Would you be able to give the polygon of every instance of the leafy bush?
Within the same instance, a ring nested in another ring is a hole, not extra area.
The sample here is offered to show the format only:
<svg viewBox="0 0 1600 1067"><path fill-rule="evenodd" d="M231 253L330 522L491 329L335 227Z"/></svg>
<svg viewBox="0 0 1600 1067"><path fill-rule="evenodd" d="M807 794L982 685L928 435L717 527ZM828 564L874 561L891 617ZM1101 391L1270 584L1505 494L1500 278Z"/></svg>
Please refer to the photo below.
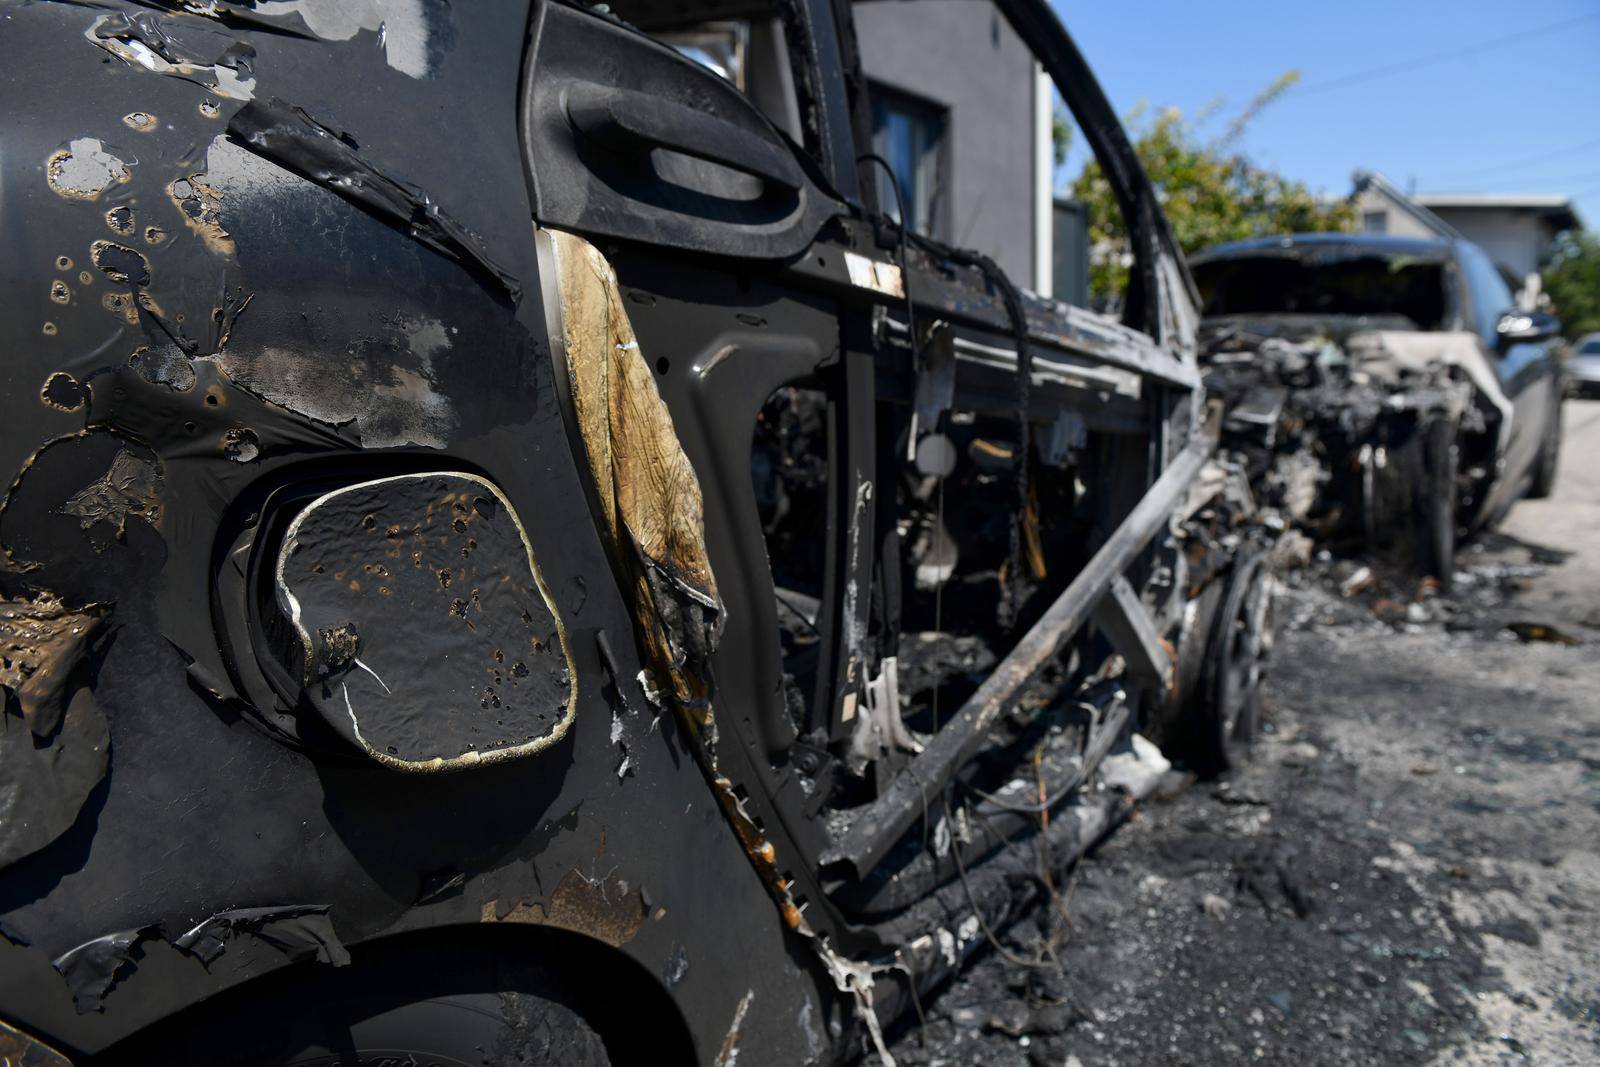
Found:
<svg viewBox="0 0 1600 1067"><path fill-rule="evenodd" d="M1185 255L1218 243L1273 234L1315 231L1347 231L1353 229L1356 209L1348 199L1323 200L1304 184L1258 165L1233 146L1257 114L1295 84L1300 75L1292 70L1255 97L1220 137L1207 139L1201 130L1214 108L1191 121L1171 107L1147 118L1142 107L1126 119L1135 147ZM1089 205L1092 296L1098 306L1112 303L1124 291L1131 260L1126 229L1110 187L1097 163L1091 159L1070 187L1070 196Z"/></svg>

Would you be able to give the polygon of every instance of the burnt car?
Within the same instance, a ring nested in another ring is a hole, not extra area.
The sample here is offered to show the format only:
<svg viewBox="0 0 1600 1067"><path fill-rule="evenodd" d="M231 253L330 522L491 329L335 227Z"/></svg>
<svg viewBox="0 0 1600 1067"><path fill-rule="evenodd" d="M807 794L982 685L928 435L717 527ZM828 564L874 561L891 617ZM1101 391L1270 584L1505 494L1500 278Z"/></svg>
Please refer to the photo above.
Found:
<svg viewBox="0 0 1600 1067"><path fill-rule="evenodd" d="M1172 757L1222 767L1248 742L1271 638L1271 532L1215 453L1219 417L1202 395L1193 286L1135 155L1081 56L1043 0L1001 0L997 7L1048 71L1104 167L1133 235L1133 277L1116 320L1023 293L989 258L902 232L876 200L867 101L847 6L812 0L598 4L98 2L0 4L0 218L4 219L0 671L0 1050L12 1063L657 1062L833 1062L853 1055L1004 925L1050 894L1064 867L1152 788ZM743 19L771 46L743 90L668 44L674 32Z"/></svg>
<svg viewBox="0 0 1600 1067"><path fill-rule="evenodd" d="M1562 371L1557 348L1560 323L1544 312L1519 309L1501 272L1481 248L1467 241L1328 233L1264 238L1219 246L1189 260L1202 297L1202 346L1207 388L1228 406L1226 441L1264 504L1284 520L1331 546L1378 554L1449 585L1458 537L1495 522L1522 496L1545 496L1553 485L1561 438Z"/></svg>

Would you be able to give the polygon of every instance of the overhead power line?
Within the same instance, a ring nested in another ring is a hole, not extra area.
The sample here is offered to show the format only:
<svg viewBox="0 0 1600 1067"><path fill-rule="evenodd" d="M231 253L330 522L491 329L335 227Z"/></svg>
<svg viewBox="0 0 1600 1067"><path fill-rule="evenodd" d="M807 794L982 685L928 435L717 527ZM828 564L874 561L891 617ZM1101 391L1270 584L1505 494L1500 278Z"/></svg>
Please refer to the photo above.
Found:
<svg viewBox="0 0 1600 1067"><path fill-rule="evenodd" d="M1487 175L1494 175L1552 161L1569 158L1600 147L1600 137L1596 139L1554 151L1496 164L1492 166L1448 175L1442 180L1447 181L1471 180ZM1434 179L1436 185L1440 179Z"/></svg>
<svg viewBox="0 0 1600 1067"><path fill-rule="evenodd" d="M1456 48L1377 67L1322 81L1305 84L1293 91L1292 95L1301 96L1331 91L1489 51L1498 50L1511 43L1554 33L1600 18L1600 10L1562 21L1499 36Z"/></svg>
<svg viewBox="0 0 1600 1067"><path fill-rule="evenodd" d="M1581 183L1587 183L1600 178L1600 172L1590 171L1581 174L1556 177L1544 177L1518 181L1515 192L1524 192L1544 188L1552 188L1558 192L1563 187L1569 187ZM1440 181L1431 181L1426 184L1430 190L1422 195L1479 195L1475 191L1464 187L1461 182L1453 183L1454 189Z"/></svg>

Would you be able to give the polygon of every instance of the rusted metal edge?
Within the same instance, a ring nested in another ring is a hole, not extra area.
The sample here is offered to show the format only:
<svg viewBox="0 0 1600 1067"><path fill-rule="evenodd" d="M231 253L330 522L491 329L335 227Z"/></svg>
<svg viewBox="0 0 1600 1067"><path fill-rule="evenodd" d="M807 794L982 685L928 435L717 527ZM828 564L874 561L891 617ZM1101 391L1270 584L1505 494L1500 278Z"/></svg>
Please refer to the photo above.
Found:
<svg viewBox="0 0 1600 1067"><path fill-rule="evenodd" d="M71 1061L62 1053L40 1041L0 1020L0 1062L10 1067L71 1067Z"/></svg>
<svg viewBox="0 0 1600 1067"><path fill-rule="evenodd" d="M353 732L366 755L385 767L409 772L434 773L504 762L536 753L563 738L575 717L578 698L578 676L564 622L540 569L524 525L508 498L491 482L478 475L461 471L429 471L420 473L396 475L340 487L316 498L297 515L286 533L274 568L274 585L309 659L315 655L315 644L301 621L301 607L287 586L284 568L294 549L303 520L331 499L346 493L403 480L433 478L443 476L468 480L492 494L510 517L517 530L539 592L551 614L568 669L569 689L566 714L543 736L521 744L487 751L474 750L450 758L438 756L428 760L404 760L368 743L354 714L350 714Z"/></svg>
<svg viewBox="0 0 1600 1067"><path fill-rule="evenodd" d="M1125 569L1167 523L1177 504L1218 443L1214 430L1199 433L1167 468L1079 574L988 677L958 713L898 775L877 800L857 811L855 820L823 858L825 863L846 863L857 877L864 877L938 797L945 784L982 745L988 729L1017 694L1081 626Z"/></svg>

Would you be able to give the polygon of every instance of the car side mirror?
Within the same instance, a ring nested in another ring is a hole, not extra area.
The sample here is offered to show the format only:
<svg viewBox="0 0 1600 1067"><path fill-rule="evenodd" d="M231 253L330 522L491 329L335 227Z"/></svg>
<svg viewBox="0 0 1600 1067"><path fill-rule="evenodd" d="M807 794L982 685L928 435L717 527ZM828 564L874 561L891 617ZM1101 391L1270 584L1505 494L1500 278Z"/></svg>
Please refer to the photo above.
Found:
<svg viewBox="0 0 1600 1067"><path fill-rule="evenodd" d="M1511 310L1501 315L1496 326L1498 345L1502 351L1514 344L1538 342L1546 340L1559 334L1561 327L1559 319L1547 312L1536 310Z"/></svg>

